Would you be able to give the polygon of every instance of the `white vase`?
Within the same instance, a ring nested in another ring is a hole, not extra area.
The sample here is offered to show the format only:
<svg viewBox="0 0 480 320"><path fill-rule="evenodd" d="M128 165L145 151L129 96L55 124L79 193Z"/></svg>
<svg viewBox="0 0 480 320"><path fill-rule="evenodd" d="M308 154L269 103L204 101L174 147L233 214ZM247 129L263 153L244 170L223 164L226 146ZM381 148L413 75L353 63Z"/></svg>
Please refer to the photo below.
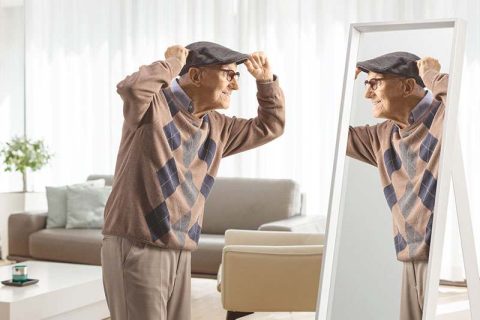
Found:
<svg viewBox="0 0 480 320"><path fill-rule="evenodd" d="M12 213L16 213L30 211L40 211L47 212L47 204L45 192L7 192L5 193L0 193L0 234L1 256L4 259L8 254L8 218Z"/></svg>

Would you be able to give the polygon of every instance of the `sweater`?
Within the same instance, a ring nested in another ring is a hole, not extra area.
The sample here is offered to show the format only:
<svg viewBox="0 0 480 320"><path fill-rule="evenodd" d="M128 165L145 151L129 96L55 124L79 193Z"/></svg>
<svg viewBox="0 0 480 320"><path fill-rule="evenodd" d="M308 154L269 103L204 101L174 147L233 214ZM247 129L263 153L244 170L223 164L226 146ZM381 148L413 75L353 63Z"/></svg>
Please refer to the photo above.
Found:
<svg viewBox="0 0 480 320"><path fill-rule="evenodd" d="M409 117L409 124L403 128L399 128L396 123L390 120L371 126L350 127L347 148L347 155L377 167L379 172L384 194L392 213L394 241L398 261L428 261L429 253L439 164L448 80L448 75L429 70L422 80L430 91L412 110Z"/></svg>
<svg viewBox="0 0 480 320"><path fill-rule="evenodd" d="M277 78L269 82L257 82L257 99L259 104L257 117L250 119L232 118L212 110L199 119L192 115L182 99L171 90L170 82L180 73L182 65L175 57L140 67L139 71L127 77L117 85L117 90L123 101L124 120L111 194L107 202L104 214L103 234L124 237L164 248L183 250L193 250L197 247L202 228L205 202L214 183L221 158L254 148L270 141L282 134L284 126L284 97Z"/></svg>

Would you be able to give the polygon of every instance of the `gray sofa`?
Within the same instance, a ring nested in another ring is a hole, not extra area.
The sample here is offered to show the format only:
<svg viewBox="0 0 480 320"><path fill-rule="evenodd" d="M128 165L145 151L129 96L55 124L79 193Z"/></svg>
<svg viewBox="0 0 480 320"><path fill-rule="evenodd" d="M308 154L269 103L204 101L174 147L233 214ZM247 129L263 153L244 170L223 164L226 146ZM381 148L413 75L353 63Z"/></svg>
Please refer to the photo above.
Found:
<svg viewBox="0 0 480 320"><path fill-rule="evenodd" d="M222 252L224 245L224 234L227 229L303 231L320 231L303 215L304 197L300 194L298 184L290 180L233 178L217 178L206 204L202 232L197 250L192 253L192 274L196 276L215 277L222 259ZM102 238L101 229L45 229L47 212L42 213L19 213L10 215L8 223L9 249L9 259L18 261L29 260L33 259L87 264L100 265L100 253ZM88 179L106 178L106 185L112 184L112 176L92 175Z"/></svg>

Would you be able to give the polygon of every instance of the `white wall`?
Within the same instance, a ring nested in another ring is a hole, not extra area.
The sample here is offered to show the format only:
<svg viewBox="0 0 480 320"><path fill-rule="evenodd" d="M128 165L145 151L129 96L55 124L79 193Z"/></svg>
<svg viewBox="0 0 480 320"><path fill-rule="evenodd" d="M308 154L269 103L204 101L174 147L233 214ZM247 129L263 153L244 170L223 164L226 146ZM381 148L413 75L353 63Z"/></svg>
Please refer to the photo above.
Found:
<svg viewBox="0 0 480 320"><path fill-rule="evenodd" d="M0 2L0 149L13 135L23 135L24 131L24 15L23 6L11 5L7 6L5 2ZM0 164L0 191L21 190L21 175L3 173L3 160Z"/></svg>

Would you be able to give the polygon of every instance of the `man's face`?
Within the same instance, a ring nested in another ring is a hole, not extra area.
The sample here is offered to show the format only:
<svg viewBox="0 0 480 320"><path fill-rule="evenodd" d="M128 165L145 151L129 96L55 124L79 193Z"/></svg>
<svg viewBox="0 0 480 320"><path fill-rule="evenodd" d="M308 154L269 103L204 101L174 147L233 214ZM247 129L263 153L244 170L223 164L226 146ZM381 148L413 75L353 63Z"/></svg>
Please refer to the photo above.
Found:
<svg viewBox="0 0 480 320"><path fill-rule="evenodd" d="M230 104L230 96L233 90L238 90L239 88L237 77L233 75L237 72L237 67L236 63L231 63L233 64L205 67L201 68L203 73L203 77L201 85L203 100L214 109L227 109Z"/></svg>
<svg viewBox="0 0 480 320"><path fill-rule="evenodd" d="M393 75L376 73L374 72L369 72L366 80L370 82L365 87L365 98L370 99L373 105L372 110L373 117L382 118L395 120L397 115L401 112L400 108L402 108L404 100L402 79Z"/></svg>

